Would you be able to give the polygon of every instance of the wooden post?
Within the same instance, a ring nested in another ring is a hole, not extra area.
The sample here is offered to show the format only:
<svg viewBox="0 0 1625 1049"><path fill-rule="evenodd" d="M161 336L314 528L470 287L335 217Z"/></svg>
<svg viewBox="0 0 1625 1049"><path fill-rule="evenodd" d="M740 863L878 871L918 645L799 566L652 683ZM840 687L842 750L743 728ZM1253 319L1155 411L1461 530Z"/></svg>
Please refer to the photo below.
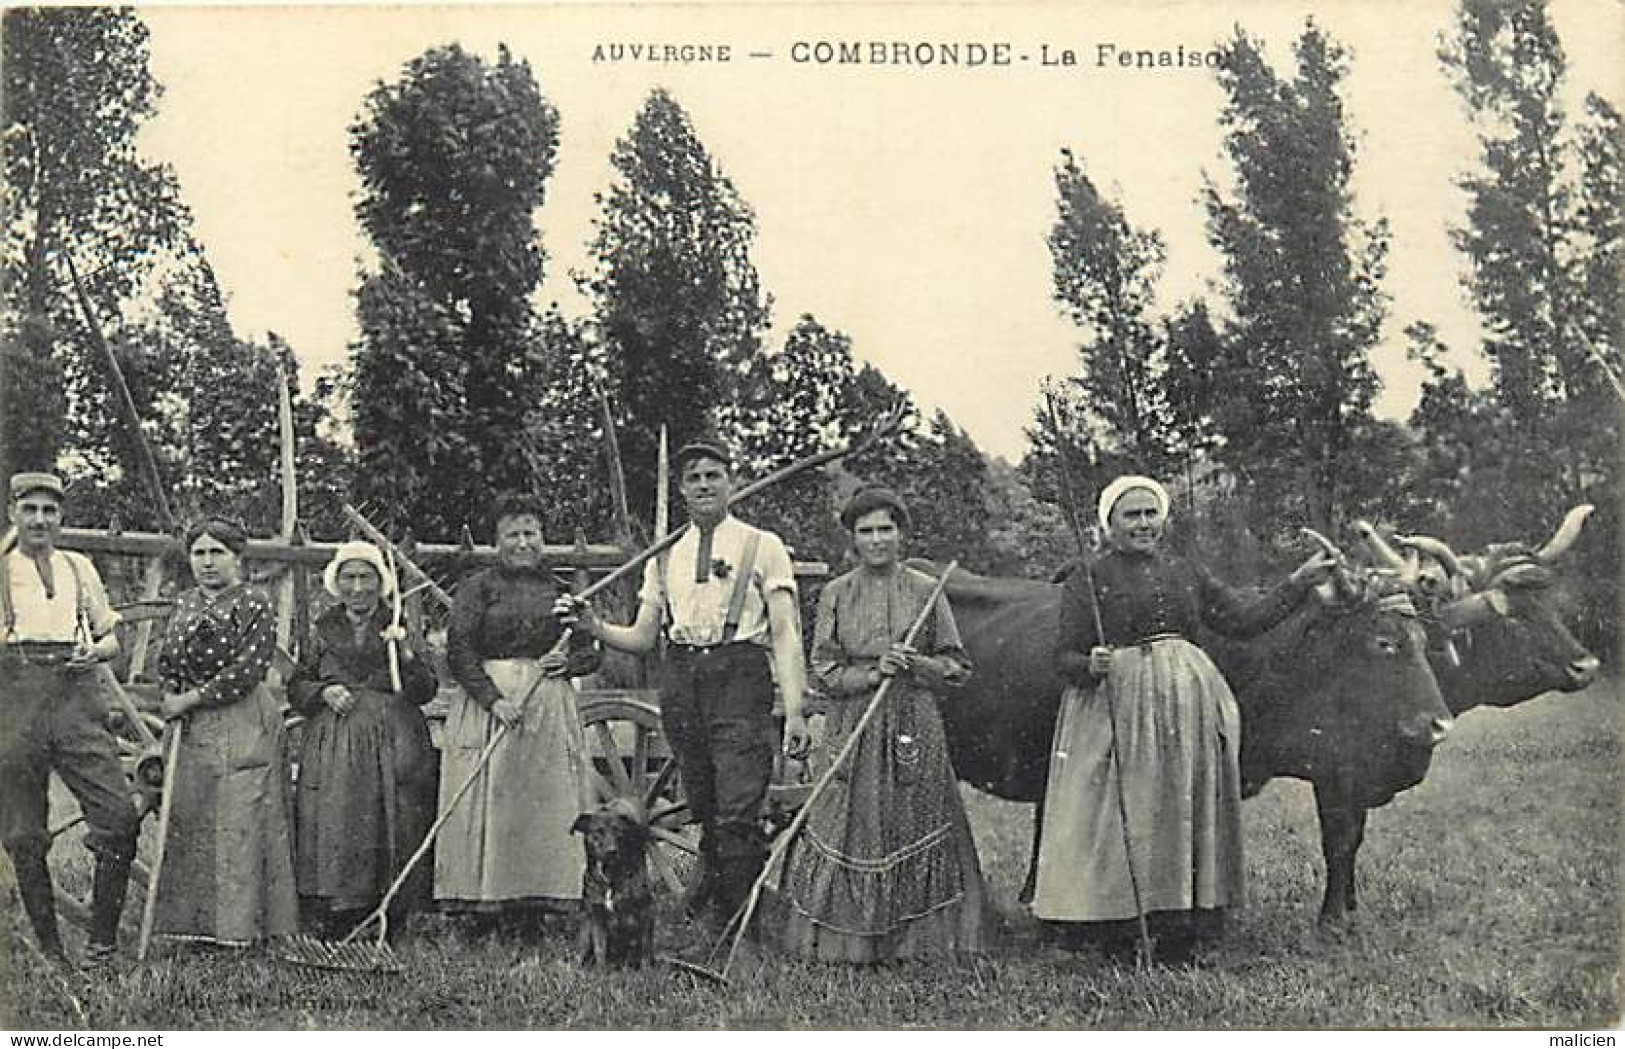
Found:
<svg viewBox="0 0 1625 1049"><path fill-rule="evenodd" d="M277 367L279 436L280 440L281 522L280 539L291 545L298 545L298 502L295 437L291 401L286 374L279 360ZM301 571L297 564L288 562L285 566L277 587L277 641L280 649L297 657L299 650L295 640L296 587L295 578Z"/></svg>
<svg viewBox="0 0 1625 1049"><path fill-rule="evenodd" d="M145 619L137 624L125 681L134 683L145 670L154 631L154 619ZM154 555L147 558L141 597L142 601L156 601L161 595L164 573L164 556Z"/></svg>
<svg viewBox="0 0 1625 1049"><path fill-rule="evenodd" d="M96 318L91 304L70 252L62 255L66 262L77 299L85 320L87 330L104 357L112 377L116 398L138 451L139 466L157 510L162 527L174 531L175 519L170 508L154 454L141 429L139 416L121 367Z"/></svg>

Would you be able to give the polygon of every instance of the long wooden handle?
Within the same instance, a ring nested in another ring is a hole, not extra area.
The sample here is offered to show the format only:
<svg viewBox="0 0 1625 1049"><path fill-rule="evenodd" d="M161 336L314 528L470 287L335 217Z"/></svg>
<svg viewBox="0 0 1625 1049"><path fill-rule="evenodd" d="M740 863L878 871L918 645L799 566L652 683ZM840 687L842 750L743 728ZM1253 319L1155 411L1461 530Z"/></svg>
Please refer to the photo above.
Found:
<svg viewBox="0 0 1625 1049"><path fill-rule="evenodd" d="M341 942L348 943L375 920L387 920L388 908L412 872L432 845L440 831L458 805L483 773L497 746L512 727L509 723L501 722L480 753L473 768L429 829L417 848L404 865L371 914L355 926ZM519 703L522 710L529 703L546 679L545 675L539 673ZM567 644L570 634L566 630L552 651L558 651Z"/></svg>
<svg viewBox="0 0 1625 1049"><path fill-rule="evenodd" d="M506 735L510 727L508 723L499 723L498 728L483 748L471 772L457 790L448 804L428 830L418 847L406 862L373 911L366 919L354 926L340 943L348 943L355 939L362 930L376 920L384 919L390 905L417 865L433 844L438 834L461 801L484 771L497 746Z"/></svg>
<svg viewBox="0 0 1625 1049"><path fill-rule="evenodd" d="M385 551L391 577L392 621L392 633L401 627L403 602L400 579L396 570L396 558L392 548ZM394 693L398 695L404 692L400 666L399 646L397 641L392 635L387 644L387 649L391 686Z"/></svg>
<svg viewBox="0 0 1625 1049"><path fill-rule="evenodd" d="M735 491L729 498L729 508L766 489L807 471L858 453L869 447L877 441L898 431L906 414L902 402L892 407L861 439L847 446L828 450L803 457ZM652 544L623 564L574 595L579 601L588 599L641 568L645 563L669 549L693 526L686 523Z"/></svg>
<svg viewBox="0 0 1625 1049"><path fill-rule="evenodd" d="M184 721L176 720L170 723L165 749L163 778L157 830L156 849L144 903L137 952L137 961L144 961L149 949L155 916L157 899L165 857L178 763L179 748L184 728Z"/></svg>

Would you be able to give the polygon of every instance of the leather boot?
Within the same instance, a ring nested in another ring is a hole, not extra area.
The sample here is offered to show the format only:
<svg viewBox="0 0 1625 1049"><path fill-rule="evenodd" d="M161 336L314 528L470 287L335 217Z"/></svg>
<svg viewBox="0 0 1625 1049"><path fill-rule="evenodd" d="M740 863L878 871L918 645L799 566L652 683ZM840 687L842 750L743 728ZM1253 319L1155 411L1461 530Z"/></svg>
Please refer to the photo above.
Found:
<svg viewBox="0 0 1625 1049"><path fill-rule="evenodd" d="M114 857L105 854L98 856L94 872L91 902L91 918L89 936L92 954L98 953L98 948L110 956L116 946L131 868L131 859L127 857Z"/></svg>
<svg viewBox="0 0 1625 1049"><path fill-rule="evenodd" d="M760 872L762 864L760 859L752 857L734 857L719 861L715 896L717 907L721 914L720 923L725 924L733 919L745 907L756 878Z"/></svg>
<svg viewBox="0 0 1625 1049"><path fill-rule="evenodd" d="M16 876L19 894L42 952L54 960L65 958L58 927L53 885L44 848L12 846L9 850Z"/></svg>

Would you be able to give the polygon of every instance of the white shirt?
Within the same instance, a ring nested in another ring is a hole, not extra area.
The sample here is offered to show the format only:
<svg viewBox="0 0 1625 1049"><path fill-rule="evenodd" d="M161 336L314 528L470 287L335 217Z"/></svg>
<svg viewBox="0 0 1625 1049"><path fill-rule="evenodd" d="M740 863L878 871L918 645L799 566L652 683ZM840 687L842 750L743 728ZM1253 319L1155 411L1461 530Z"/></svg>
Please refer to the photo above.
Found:
<svg viewBox="0 0 1625 1049"><path fill-rule="evenodd" d="M17 549L4 555L4 575L9 586L10 606L15 618L14 632L3 639L9 641L72 642L76 640L76 617L82 598L92 635L97 638L105 636L121 619L110 606L103 583L93 563L82 554L53 549L51 560L54 595L47 599L43 580L33 559ZM83 594L75 592L76 568L78 585Z"/></svg>
<svg viewBox="0 0 1625 1049"><path fill-rule="evenodd" d="M712 537L711 565L707 567L705 583L696 582L696 567L700 553L699 529L691 526L667 553L664 586L661 579L661 558L646 563L639 601L655 607L661 614L671 640L679 644L709 645L721 642L728 608L748 538L755 533L759 538L751 574L734 640L770 647L771 641L766 603L767 594L779 589L796 595L793 565L780 537L770 532L755 528L728 514L718 523Z"/></svg>

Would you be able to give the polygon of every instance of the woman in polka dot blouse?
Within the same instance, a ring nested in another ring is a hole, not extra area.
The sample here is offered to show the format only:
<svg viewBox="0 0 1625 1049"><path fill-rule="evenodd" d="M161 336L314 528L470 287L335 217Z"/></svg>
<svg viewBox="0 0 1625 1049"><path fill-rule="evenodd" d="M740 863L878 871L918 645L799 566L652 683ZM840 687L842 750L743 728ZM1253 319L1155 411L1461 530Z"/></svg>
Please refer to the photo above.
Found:
<svg viewBox="0 0 1625 1049"><path fill-rule="evenodd" d="M183 721L167 850L159 888L155 932L172 938L239 946L297 931L297 906L291 848L291 808L284 756L286 738L280 709L263 684L275 647L275 612L266 594L242 584L245 532L230 522L209 518L189 530L185 545L197 587L180 595L168 625L159 661L165 718Z"/></svg>

